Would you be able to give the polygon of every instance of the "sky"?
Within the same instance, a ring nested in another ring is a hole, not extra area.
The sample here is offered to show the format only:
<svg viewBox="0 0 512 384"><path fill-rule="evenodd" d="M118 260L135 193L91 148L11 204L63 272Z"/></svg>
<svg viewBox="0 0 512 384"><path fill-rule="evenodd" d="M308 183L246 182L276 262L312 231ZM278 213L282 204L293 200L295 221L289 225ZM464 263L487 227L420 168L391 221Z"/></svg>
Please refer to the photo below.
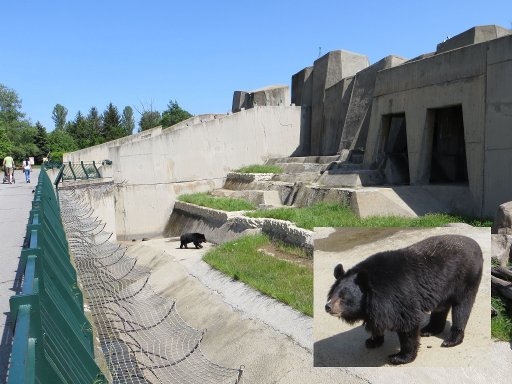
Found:
<svg viewBox="0 0 512 384"><path fill-rule="evenodd" d="M371 64L390 54L408 58L435 51L437 43L477 25L495 24L512 29L512 0L395 1L271 0L248 1L98 0L77 1L4 0L0 6L0 83L16 91L22 102L22 110L33 123L39 121L50 131L54 129L52 110L57 103L68 108L68 121L73 119L80 110L85 116L93 105L102 113L111 101L121 113L125 106L133 107L137 123L143 110L165 111L170 100L176 100L181 107L193 114L225 113L231 110L233 92L237 90L249 91L276 84L291 85L291 76L314 62L319 56L333 50L341 49L367 55Z"/></svg>

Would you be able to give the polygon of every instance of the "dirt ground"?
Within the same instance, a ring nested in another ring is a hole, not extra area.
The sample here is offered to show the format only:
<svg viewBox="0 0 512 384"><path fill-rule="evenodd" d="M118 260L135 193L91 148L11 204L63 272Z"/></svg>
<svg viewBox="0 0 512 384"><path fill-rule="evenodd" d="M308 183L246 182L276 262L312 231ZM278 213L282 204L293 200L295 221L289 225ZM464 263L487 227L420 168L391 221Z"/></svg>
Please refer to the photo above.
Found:
<svg viewBox="0 0 512 384"><path fill-rule="evenodd" d="M318 367L390 367L389 369L375 368L352 368L353 372L359 372L360 376L374 383L400 382L401 378L407 382L422 383L445 381L468 383L481 383L492 377L494 382L508 382L511 372L511 353L509 343L492 343L490 336L490 228L456 227L444 227L428 229L389 229L353 228L341 229L323 228L315 230L314 285L314 317L313 328L314 350L314 364ZM333 269L340 261L346 270L356 263L377 252L405 247L430 236L441 234L460 234L468 236L476 240L482 249L484 257L484 273L477 297L466 330L464 342L460 345L452 348L440 348L443 338L447 336L449 329L449 323L442 335L421 339L420 351L415 361L405 366L394 367L387 363L387 356L399 350L399 342L396 333L386 333L383 347L372 350L365 349L364 342L368 335L361 324L351 325L327 314L324 309L327 293L334 280Z"/></svg>

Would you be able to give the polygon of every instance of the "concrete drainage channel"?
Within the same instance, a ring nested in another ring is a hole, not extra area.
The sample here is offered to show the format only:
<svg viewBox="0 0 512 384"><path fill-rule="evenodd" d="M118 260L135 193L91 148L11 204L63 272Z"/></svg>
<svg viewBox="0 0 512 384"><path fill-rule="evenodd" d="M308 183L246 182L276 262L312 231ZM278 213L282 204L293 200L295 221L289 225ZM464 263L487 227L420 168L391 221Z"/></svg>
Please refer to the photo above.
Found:
<svg viewBox="0 0 512 384"><path fill-rule="evenodd" d="M213 271L200 259L211 244L202 249L179 249L179 242L159 239L135 243L116 244L108 240L110 235L102 230L103 224L95 218L93 210L71 190L60 191L62 213L82 288L89 301L88 306L94 322L97 336L113 383L307 383L311 382L330 383L341 379L349 384L365 382L346 369L318 370L312 367L311 341L312 319L299 313Z"/></svg>

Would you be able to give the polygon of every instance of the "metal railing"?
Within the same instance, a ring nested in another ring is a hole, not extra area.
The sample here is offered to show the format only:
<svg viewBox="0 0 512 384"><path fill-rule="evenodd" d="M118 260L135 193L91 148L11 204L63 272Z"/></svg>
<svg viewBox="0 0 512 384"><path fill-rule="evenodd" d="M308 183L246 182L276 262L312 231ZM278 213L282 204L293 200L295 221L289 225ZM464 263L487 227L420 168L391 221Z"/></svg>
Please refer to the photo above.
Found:
<svg viewBox="0 0 512 384"><path fill-rule="evenodd" d="M97 167L95 161L89 162L85 162L81 161L80 163L74 163L68 162L63 164L54 182L56 186L60 181L73 180L85 180L101 178L101 176Z"/></svg>
<svg viewBox="0 0 512 384"><path fill-rule="evenodd" d="M21 252L21 264L24 271L22 292L10 298L10 308L14 326L14 335L8 379L8 384L62 383L77 384L83 383L102 384L107 382L94 360L93 334L91 325L84 314L82 293L77 284L76 272L70 260L68 245L60 215L59 205L51 181L45 171L41 170L27 227L28 248L23 248Z"/></svg>

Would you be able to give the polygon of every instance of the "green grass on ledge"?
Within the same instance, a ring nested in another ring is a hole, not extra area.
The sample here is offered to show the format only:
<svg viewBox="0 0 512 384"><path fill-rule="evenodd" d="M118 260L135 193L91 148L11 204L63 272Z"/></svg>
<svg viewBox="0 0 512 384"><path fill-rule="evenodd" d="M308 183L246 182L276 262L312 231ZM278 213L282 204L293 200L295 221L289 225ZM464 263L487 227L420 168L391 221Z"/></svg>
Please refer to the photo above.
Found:
<svg viewBox="0 0 512 384"><path fill-rule="evenodd" d="M491 303L493 307L499 314L491 319L491 337L498 340L510 342L512 339L512 312L509 307L508 312L506 306L506 305L502 299L497 297L491 297Z"/></svg>
<svg viewBox="0 0 512 384"><path fill-rule="evenodd" d="M280 301L309 316L313 316L313 272L312 268L276 258L257 250L271 242L266 235L255 235L243 237L221 245L211 250L203 257L204 261L235 280L239 280L268 296Z"/></svg>
<svg viewBox="0 0 512 384"><path fill-rule="evenodd" d="M475 226L491 226L493 222L482 220L472 219L446 214L430 214L416 218L408 218L396 216L375 216L362 219L357 217L348 207L335 203L318 203L309 207L301 208L279 208L245 213L247 216L257 218L264 217L291 221L299 227L311 230L315 227L435 227L454 222L463 222Z"/></svg>
<svg viewBox="0 0 512 384"><path fill-rule="evenodd" d="M181 195L178 199L180 201L198 205L206 207L226 211L231 211L252 210L256 209L255 205L247 200L231 198L213 196L209 194L205 193L197 193L193 194Z"/></svg>
<svg viewBox="0 0 512 384"><path fill-rule="evenodd" d="M282 173L282 169L278 166L274 165L261 165L253 164L255 165L251 165L235 170L235 172L246 173Z"/></svg>

